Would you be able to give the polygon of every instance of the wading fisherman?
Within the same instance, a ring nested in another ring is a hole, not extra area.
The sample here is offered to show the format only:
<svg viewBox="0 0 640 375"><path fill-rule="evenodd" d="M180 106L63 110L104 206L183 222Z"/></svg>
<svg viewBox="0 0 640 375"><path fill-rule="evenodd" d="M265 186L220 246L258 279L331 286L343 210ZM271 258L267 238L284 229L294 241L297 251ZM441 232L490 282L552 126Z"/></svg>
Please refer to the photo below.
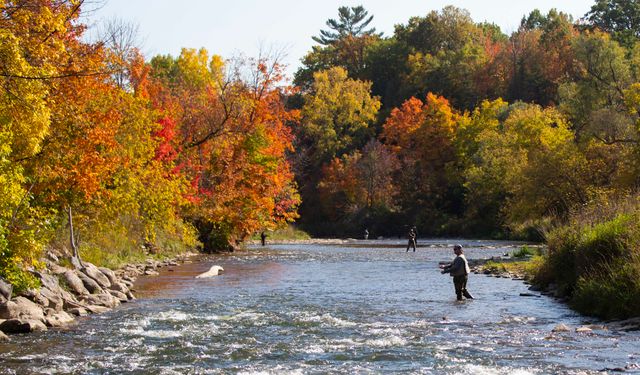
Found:
<svg viewBox="0 0 640 375"><path fill-rule="evenodd" d="M414 253L416 250L416 234L415 227L413 227L409 230L408 237L408 243L407 247L406 252L408 252L410 247L412 247Z"/></svg>
<svg viewBox="0 0 640 375"><path fill-rule="evenodd" d="M442 270L442 274L448 273L453 277L453 281L457 298L457 300L462 300L463 296L468 299L473 299L473 296L467 291L466 287L470 270L467 260L463 253L462 245L455 245L453 248L456 258L448 265L441 265Z"/></svg>

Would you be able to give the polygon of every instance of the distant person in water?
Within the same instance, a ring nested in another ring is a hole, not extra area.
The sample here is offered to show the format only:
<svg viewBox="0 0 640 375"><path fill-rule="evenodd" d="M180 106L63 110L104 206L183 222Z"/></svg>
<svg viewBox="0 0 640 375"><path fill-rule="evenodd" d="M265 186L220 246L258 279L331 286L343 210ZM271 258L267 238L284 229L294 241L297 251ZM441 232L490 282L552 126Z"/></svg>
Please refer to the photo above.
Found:
<svg viewBox="0 0 640 375"><path fill-rule="evenodd" d="M467 291L466 287L470 270L467 260L463 253L462 245L455 245L453 248L456 258L448 265L441 265L442 270L442 274L448 273L453 277L453 281L457 299L461 301L463 296L468 299L473 299L473 296Z"/></svg>
<svg viewBox="0 0 640 375"><path fill-rule="evenodd" d="M364 234L364 240L368 240L369 234L368 228L367 230L365 227Z"/></svg>
<svg viewBox="0 0 640 375"><path fill-rule="evenodd" d="M261 242L262 246L265 246L266 244L266 238L267 236L264 231L262 233L261 231L260 239L261 237Z"/></svg>
<svg viewBox="0 0 640 375"><path fill-rule="evenodd" d="M410 247L412 247L414 253L416 250L416 234L415 227L413 227L409 230L408 237L408 243L407 247L406 252L408 252Z"/></svg>

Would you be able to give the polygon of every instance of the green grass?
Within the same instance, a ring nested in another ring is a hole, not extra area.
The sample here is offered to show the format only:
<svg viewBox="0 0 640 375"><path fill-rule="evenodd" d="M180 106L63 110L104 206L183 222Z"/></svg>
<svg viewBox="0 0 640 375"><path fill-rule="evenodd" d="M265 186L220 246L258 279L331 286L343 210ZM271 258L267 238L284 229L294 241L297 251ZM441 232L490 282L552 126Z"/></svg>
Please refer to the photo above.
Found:
<svg viewBox="0 0 640 375"><path fill-rule="evenodd" d="M494 261L488 261L481 267L485 270L489 270L488 271L494 274L497 274L507 272L507 267L506 269L505 263Z"/></svg>
<svg viewBox="0 0 640 375"><path fill-rule="evenodd" d="M536 248L532 248L525 245L526 246L523 246L519 249L511 253L511 256L515 258L523 258L537 255L541 255L541 253L540 249Z"/></svg>
<svg viewBox="0 0 640 375"><path fill-rule="evenodd" d="M543 256L539 255L532 255L530 259L519 261L489 261L482 266L482 269L487 270L494 274L508 273L521 275L528 280L533 279L542 265L543 261Z"/></svg>
<svg viewBox="0 0 640 375"><path fill-rule="evenodd" d="M293 225L288 225L287 227L275 230L276 231L265 231L265 234L267 234L267 241L301 240L306 240L311 239L311 236L307 233L294 227ZM260 241L260 232L256 232L250 239Z"/></svg>

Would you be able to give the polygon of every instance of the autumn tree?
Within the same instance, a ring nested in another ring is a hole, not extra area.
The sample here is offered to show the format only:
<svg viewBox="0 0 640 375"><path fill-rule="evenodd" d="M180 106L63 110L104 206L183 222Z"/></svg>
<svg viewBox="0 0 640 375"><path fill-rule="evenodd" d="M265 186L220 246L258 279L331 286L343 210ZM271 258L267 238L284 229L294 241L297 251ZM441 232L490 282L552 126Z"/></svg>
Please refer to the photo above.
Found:
<svg viewBox="0 0 640 375"><path fill-rule="evenodd" d="M57 102L54 98L58 83L69 77L76 77L101 73L76 67L71 61L84 58L85 53L91 54L91 46L77 47L83 27L77 23L82 1L47 1L21 2L1 1L0 14L2 21L0 28L0 50L2 90L0 96L0 138L2 139L0 177L3 192L0 201L0 275L16 285L18 289L33 286L33 280L21 269L36 265L40 252L48 238L50 226L45 223L52 222L51 213L34 204L32 194L36 176L29 172L29 164L46 148L45 139L51 131L52 108Z"/></svg>
<svg viewBox="0 0 640 375"><path fill-rule="evenodd" d="M562 84L576 76L575 55L572 46L573 41L577 34L570 16L552 8L546 16L535 10L522 19L520 28L510 36L508 44L504 51L503 62L510 77L507 98L511 101L521 100L527 102L533 102L543 105L557 104L559 100L558 88Z"/></svg>
<svg viewBox="0 0 640 375"><path fill-rule="evenodd" d="M311 158L316 166L364 145L367 139L374 135L370 126L376 118L377 113L381 105L379 99L370 95L371 83L350 79L344 69L337 67L328 70L319 72L314 75L314 82L312 90L305 98L305 102L302 111L302 137L308 142L311 149Z"/></svg>
<svg viewBox="0 0 640 375"><path fill-rule="evenodd" d="M404 97L422 95L425 91L448 97L458 108L472 108L480 99L474 83L481 69L490 57L487 48L492 44L487 44L487 37L491 38L495 35L493 30L474 23L468 11L447 5L441 12L434 11L423 17L412 17L406 25L397 25L395 32L395 39L409 47L409 53L407 57L407 74L404 80Z"/></svg>
<svg viewBox="0 0 640 375"><path fill-rule="evenodd" d="M579 150L566 120L558 111L552 108L544 109L536 105L524 104L516 104L512 105L506 118L500 120L503 104L499 103L486 103L483 109L474 113L471 120L483 128L476 137L478 146L465 172L466 186L468 191L467 200L482 202L486 205L493 201L504 202L500 209L504 222L513 229L534 224L546 216L552 215L561 216L567 214L571 208L589 201L587 164L584 156Z"/></svg>
<svg viewBox="0 0 640 375"><path fill-rule="evenodd" d="M442 222L442 214L456 214L461 197L457 195L458 188L456 179L449 173L449 168L457 160L454 146L455 132L460 116L450 105L447 99L428 93L424 101L416 98L409 99L399 108L394 109L386 121L381 137L385 144L397 155L401 163L399 182L401 189L401 202L403 210L408 213L410 218L418 221L422 229L433 233Z"/></svg>
<svg viewBox="0 0 640 375"><path fill-rule="evenodd" d="M191 183L192 189L187 198L192 202L185 214L199 227L201 240L207 250L219 250L235 244L260 228L274 228L294 219L299 199L285 154L291 151L292 137L288 125L297 120L297 112L284 108L284 92L276 86L282 79L282 70L278 64L267 59L224 61L218 56L210 56L204 48L199 51L184 49L179 57L163 56L153 58L151 76L161 83L160 88L152 94L162 107L168 109L166 124L175 123L175 135L169 146L178 153L176 157L177 168Z"/></svg>

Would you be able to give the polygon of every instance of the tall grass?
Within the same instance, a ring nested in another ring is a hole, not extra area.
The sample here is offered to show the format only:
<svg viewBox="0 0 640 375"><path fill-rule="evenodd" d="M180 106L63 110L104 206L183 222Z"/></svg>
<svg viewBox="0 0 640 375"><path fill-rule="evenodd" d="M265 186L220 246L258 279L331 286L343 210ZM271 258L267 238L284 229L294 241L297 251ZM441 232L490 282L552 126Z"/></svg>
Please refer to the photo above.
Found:
<svg viewBox="0 0 640 375"><path fill-rule="evenodd" d="M640 316L640 200L638 195L611 201L606 199L597 204L591 205L573 213L566 224L554 228L547 234L548 252L535 276L535 282L544 285L554 284L560 292L569 298L570 305L582 313L608 319L617 319Z"/></svg>
<svg viewBox="0 0 640 375"><path fill-rule="evenodd" d="M79 253L82 260L101 266L112 268L119 268L125 264L142 262L149 258L155 258L160 259L174 256L195 249L198 244L196 238L195 230L191 225L180 222L173 223L169 226L158 226L153 228L154 238L149 238L144 235L144 226L137 221L125 217L105 223L88 223L78 227L79 239ZM65 254L70 255L68 235L65 228L61 228L56 234L55 238L49 246L59 249Z"/></svg>
<svg viewBox="0 0 640 375"><path fill-rule="evenodd" d="M264 231L267 236L267 241L300 240L306 240L311 238L309 234L299 229L292 225L288 225L285 227L281 228L274 231ZM260 240L260 232L254 234L251 238L253 240Z"/></svg>

